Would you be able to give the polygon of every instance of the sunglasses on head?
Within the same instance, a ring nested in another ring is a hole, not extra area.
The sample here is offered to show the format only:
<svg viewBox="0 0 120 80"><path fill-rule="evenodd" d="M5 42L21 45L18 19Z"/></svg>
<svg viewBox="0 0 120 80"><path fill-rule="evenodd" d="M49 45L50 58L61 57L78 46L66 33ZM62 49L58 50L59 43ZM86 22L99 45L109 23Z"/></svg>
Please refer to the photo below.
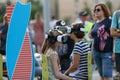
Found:
<svg viewBox="0 0 120 80"><path fill-rule="evenodd" d="M99 9L95 9L94 12L97 12L95 11L99 12L103 9L97 8Z"/></svg>

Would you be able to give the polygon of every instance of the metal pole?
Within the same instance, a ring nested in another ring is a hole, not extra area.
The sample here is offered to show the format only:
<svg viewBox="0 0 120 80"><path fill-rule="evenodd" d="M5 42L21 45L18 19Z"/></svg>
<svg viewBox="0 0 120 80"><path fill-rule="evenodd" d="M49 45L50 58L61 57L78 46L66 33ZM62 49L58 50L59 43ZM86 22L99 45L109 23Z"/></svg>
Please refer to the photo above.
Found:
<svg viewBox="0 0 120 80"><path fill-rule="evenodd" d="M74 6L75 10L75 18L79 17L78 16L78 0L75 0L75 8Z"/></svg>
<svg viewBox="0 0 120 80"><path fill-rule="evenodd" d="M48 31L50 29L49 25L50 17L50 0L43 0L43 9L44 21L44 33Z"/></svg>

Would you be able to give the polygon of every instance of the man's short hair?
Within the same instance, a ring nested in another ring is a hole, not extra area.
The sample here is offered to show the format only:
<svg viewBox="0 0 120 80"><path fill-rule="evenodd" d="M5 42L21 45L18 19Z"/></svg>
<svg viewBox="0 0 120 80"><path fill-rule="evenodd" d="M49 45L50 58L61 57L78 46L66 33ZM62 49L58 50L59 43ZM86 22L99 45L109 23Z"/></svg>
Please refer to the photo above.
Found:
<svg viewBox="0 0 120 80"><path fill-rule="evenodd" d="M81 11L79 14L79 16L87 16L88 14L89 13L85 11Z"/></svg>

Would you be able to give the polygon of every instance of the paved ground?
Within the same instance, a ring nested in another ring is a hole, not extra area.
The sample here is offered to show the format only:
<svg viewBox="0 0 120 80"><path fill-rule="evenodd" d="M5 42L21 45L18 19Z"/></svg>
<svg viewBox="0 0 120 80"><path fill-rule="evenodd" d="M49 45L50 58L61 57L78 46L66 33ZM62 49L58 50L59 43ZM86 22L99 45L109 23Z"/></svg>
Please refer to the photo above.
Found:
<svg viewBox="0 0 120 80"><path fill-rule="evenodd" d="M100 80L100 78L97 70L95 70L93 74L93 79L91 80ZM113 74L113 76L116 74L114 69ZM4 77L3 80L8 80L8 79ZM34 80L37 80L37 78L34 78Z"/></svg>
<svg viewBox="0 0 120 80"><path fill-rule="evenodd" d="M95 70L93 74L93 79L91 80L101 80L97 70ZM115 69L113 72L113 76L117 75L116 74Z"/></svg>
<svg viewBox="0 0 120 80"><path fill-rule="evenodd" d="M3 80L8 80L8 79L4 77ZM37 80L37 78L34 78L34 80Z"/></svg>

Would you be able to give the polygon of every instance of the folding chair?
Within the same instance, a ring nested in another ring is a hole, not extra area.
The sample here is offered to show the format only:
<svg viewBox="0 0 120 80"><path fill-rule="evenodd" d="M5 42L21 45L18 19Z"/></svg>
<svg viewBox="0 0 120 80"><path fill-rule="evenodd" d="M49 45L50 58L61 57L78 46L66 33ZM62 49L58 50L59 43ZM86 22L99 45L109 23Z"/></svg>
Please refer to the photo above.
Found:
<svg viewBox="0 0 120 80"><path fill-rule="evenodd" d="M49 74L48 69L48 63L46 55L42 54L42 80L50 80L48 78Z"/></svg>
<svg viewBox="0 0 120 80"><path fill-rule="evenodd" d="M91 79L92 74L91 76L92 72L91 74L92 71L91 70L92 66L91 68L92 64L91 63L92 57L92 53L93 52L89 51L87 57L87 61L88 73L88 80L92 80Z"/></svg>
<svg viewBox="0 0 120 80"><path fill-rule="evenodd" d="M0 53L0 80L2 80L3 74L3 66L2 55Z"/></svg>

